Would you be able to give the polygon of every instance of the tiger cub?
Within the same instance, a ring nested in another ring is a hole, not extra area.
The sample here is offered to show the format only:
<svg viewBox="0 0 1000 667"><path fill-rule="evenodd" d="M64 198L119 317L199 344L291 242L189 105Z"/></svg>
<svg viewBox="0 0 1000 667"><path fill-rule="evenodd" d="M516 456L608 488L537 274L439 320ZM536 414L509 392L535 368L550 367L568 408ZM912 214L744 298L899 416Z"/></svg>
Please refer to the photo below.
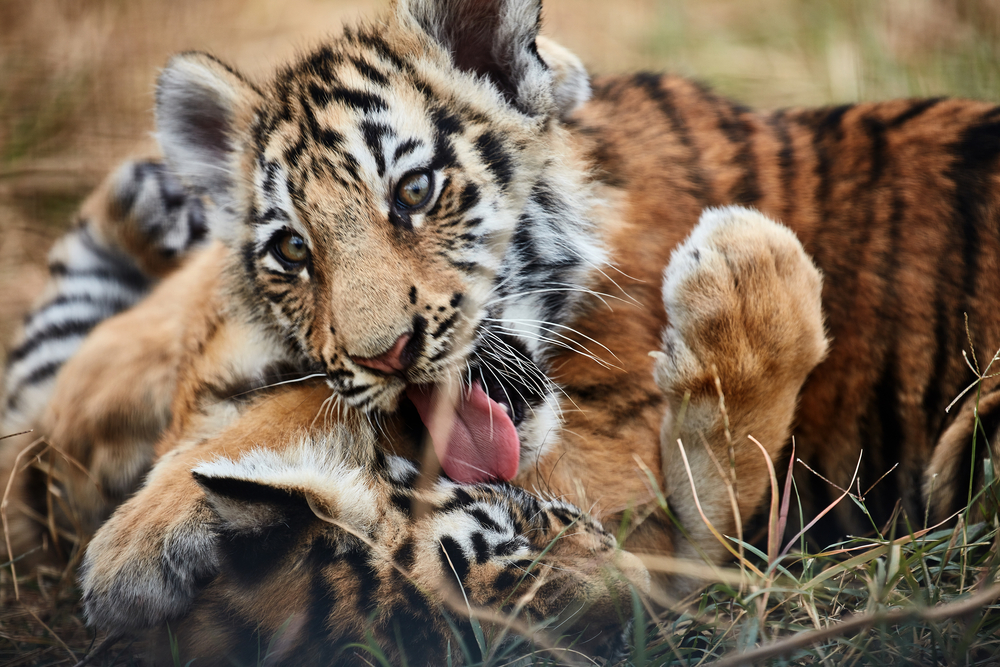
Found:
<svg viewBox="0 0 1000 667"><path fill-rule="evenodd" d="M1000 406L995 377L985 380L978 403L968 393L950 413L944 409L974 378L962 358L966 318L976 350L1000 348L997 308L999 126L993 104L956 100L903 101L760 113L730 102L683 78L646 74L589 80L577 59L538 40L539 0L400 0L384 20L356 27L257 84L205 54L184 54L173 59L160 76L157 95L158 137L168 163L195 195L207 199L213 247L196 257L148 300L96 330L60 376L47 433L63 427L96 462L130 456L129 439L103 440L69 398L91 395L88 376L72 368L156 321L163 324L162 357L109 370L127 379L180 367L170 393L171 423L156 446L159 463L137 494L103 526L87 557L88 608L94 620L135 612L135 619L164 618L188 608L219 551L200 492L185 494L190 468L168 469L168 456L188 456L285 390L278 383L320 373L353 429L379 428L386 453L416 458L425 439L446 475L464 484L500 479L563 496L626 536L628 550L723 558L726 551L712 534L736 535L761 507L768 491L766 457L781 462L794 429L798 456L840 488L882 480L867 500L874 521L888 520L897 502L911 518L952 513L983 478L971 435L977 414L992 438ZM816 529L819 539L865 530L870 521L842 502ZM825 506L835 489L797 469L806 512ZM140 575L141 596L105 595L122 572ZM275 413L281 423L301 426L318 418L314 409ZM95 414L122 414L95 401L84 405ZM178 345L167 333L169 321L184 329ZM112 474L93 464L91 478Z"/></svg>
<svg viewBox="0 0 1000 667"><path fill-rule="evenodd" d="M298 385L266 399L218 436L192 450L170 449L149 473L144 493L124 504L117 521L136 504L145 522L129 528L133 542L147 542L148 563L137 552L106 545L120 569L104 582L84 564L81 576L90 583L83 598L89 617L116 635L145 629L145 657L152 664L174 664L164 620L170 622L184 655L228 665L238 655L252 661L263 644L270 664L368 664L351 645L367 644L393 659L432 664L448 656L457 662L483 659L488 653L511 658L537 647L561 656L569 648L612 659L622 654L631 623L633 592L648 590L648 574L639 559L619 549L613 536L568 502L539 499L509 484L459 485L444 479L422 488L414 463L385 453L372 432L329 421L327 387ZM172 391L177 379L154 371L156 354L182 359L178 346L190 313L177 309L205 277L197 233L178 252L161 244L170 221L196 233L200 201L187 196L160 162L127 162L84 204L84 222L60 240L52 257L87 234L87 250L67 267L53 263L49 290L60 297L41 300L28 323L56 314L68 295L89 306L93 320L107 319L71 358L49 412L36 413L34 424L61 423L66 431L52 430L45 437L64 446L41 465L16 471L45 490L14 486L16 500L55 500L56 516L14 505L12 516L58 527L51 537L57 543L73 529L85 540L103 518L95 509L111 507L137 485L154 455L151 443L138 437L165 419L151 391ZM132 412L143 415L146 426L113 434L89 451L70 436L86 420L60 420L62 404L108 406L105 390L134 394ZM186 267L163 281L151 298L116 317L100 310L100 297L134 285L136 266L157 266L145 259L178 261L194 254ZM163 477L182 498L158 498L164 516L191 522L169 528L150 521L149 494ZM102 374L112 356L139 369L128 386L106 386L120 376ZM121 227L151 230L161 229L120 247L106 241L136 233ZM169 583L157 592L148 573L161 572ZM115 532L102 530L93 545L100 552ZM128 451L109 451L115 437L131 446ZM84 463L105 476L97 480L78 468ZM88 391L68 396L74 381L83 383ZM127 604L102 608L102 595ZM113 474L131 485L116 493ZM67 334L65 353L81 341ZM249 404L266 392L253 397L225 396ZM44 386L32 388L33 398L43 394Z"/></svg>

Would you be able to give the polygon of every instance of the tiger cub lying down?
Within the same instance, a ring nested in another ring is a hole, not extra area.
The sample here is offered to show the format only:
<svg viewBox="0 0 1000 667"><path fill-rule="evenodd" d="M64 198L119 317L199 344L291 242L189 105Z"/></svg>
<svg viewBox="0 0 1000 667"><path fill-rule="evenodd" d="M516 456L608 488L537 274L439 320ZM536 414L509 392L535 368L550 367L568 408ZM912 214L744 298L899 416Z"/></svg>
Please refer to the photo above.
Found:
<svg viewBox="0 0 1000 667"><path fill-rule="evenodd" d="M368 664L365 651L351 651L351 645L372 645L393 663L436 664L448 658L459 664L492 656L506 660L536 643L555 657L566 656L568 636L574 650L612 658L624 652L632 614L632 594L648 590L648 574L639 560L623 550L603 527L570 503L538 497L505 483L460 485L443 478L421 486L415 463L389 453L368 423L330 409L330 388L316 382L223 395L237 415L215 437L152 447L163 417L171 411L153 400L203 378L189 376L196 355L183 344L215 309L198 309L192 301L212 292L218 248L203 249L199 198L187 196L159 161L126 162L85 204L78 225L54 248L51 285L27 322L53 326L80 313L65 308L76 300L90 308L93 321L107 319L85 340L62 333L58 354L76 351L61 374L48 412L35 418L58 448L54 461L18 469L11 538L36 533L25 520L44 517L47 492L63 494L52 518L64 529L93 532L118 499L124 475L155 463L138 495L125 502L95 539L88 554L104 553L100 563L88 559L82 571L88 617L117 636L140 633L150 664L174 664L164 622L169 622L183 655L221 664L261 661L263 645L269 664ZM109 318L107 298L128 290L137 295L157 278L147 257L189 261L135 308ZM127 398L140 421L101 442L74 434L114 418L112 398ZM8 417L26 420L52 382L40 377L24 400L12 402ZM22 366L38 362L29 337L10 355L9 377L29 376ZM78 466L81 461L103 476L98 483ZM143 232L144 242L126 246L119 241ZM107 360L112 357L132 367L130 375ZM87 252L65 252L85 239ZM179 237L187 239L179 250L166 246ZM218 335L230 344L238 329ZM6 470L16 467L7 448ZM121 550L123 532L132 546Z"/></svg>
<svg viewBox="0 0 1000 667"><path fill-rule="evenodd" d="M98 326L60 373L50 402L34 423L50 442L87 471L54 458L52 482L82 523L95 528L122 499L137 490L101 527L87 552L83 581L88 613L96 624L119 627L152 626L196 610L206 581L222 581L218 511L190 470L220 458L240 463L227 434L251 417L290 434L339 424L355 436L338 440L360 470L376 471L391 456L437 463L452 481L468 485L505 481L570 501L624 536L628 551L722 559L726 552L704 520L731 537L760 510L769 488L766 457L782 460L794 426L798 456L841 488L876 480L899 464L867 498L875 522L887 520L897 505L911 517L948 516L983 477L970 463L975 404L969 394L949 414L944 409L971 379L961 355L967 312L976 349L1000 348L995 264L1000 261L997 108L958 100L903 101L757 114L681 78L646 74L593 80L569 52L538 38L539 0L400 0L388 18L352 29L256 85L205 54L178 55L161 73L157 95L158 137L168 165L206 209L212 240L138 306ZM9 530L16 554L39 540L31 504L44 507L46 471L18 476L12 488L26 509ZM870 522L843 503L817 528L818 540L865 530ZM806 514L826 506L834 489L797 469ZM984 382L978 413L992 438L1000 401L995 377ZM598 549L594 562L609 565L619 556ZM283 402L303 391L318 393L312 401ZM590 600L584 575L570 588ZM26 443L6 442L8 463ZM375 431L377 448L355 446ZM273 444L257 434L240 446Z"/></svg>

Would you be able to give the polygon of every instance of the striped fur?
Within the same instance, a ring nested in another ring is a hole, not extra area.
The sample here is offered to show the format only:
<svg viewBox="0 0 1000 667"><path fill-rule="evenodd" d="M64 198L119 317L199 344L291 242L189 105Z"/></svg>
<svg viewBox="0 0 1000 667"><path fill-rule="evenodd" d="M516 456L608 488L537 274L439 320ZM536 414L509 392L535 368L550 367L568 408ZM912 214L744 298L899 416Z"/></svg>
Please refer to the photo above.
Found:
<svg viewBox="0 0 1000 667"><path fill-rule="evenodd" d="M258 86L205 54L179 55L165 70L158 89L158 136L169 162L195 194L213 201L209 225L217 242L174 274L148 300L97 328L60 378L45 433L87 461L92 479L138 483L143 465L156 464L143 486L103 525L89 551L83 585L96 623L145 628L190 611L207 579L240 593L213 529L220 517L189 473L199 464L254 443L280 448L285 433L300 429L320 443L328 417L364 435L376 427L380 449L415 459L424 439L402 394L413 385L479 381L510 393L508 407L520 409L521 461L514 483L525 489L545 489L591 511L609 529L628 519L626 548L657 553L725 555L700 519L703 512L724 535L737 535L767 499L767 467L753 435L773 461L787 459L790 436L796 435L797 455L839 486L865 489L898 464L867 497L875 521L887 521L898 501L912 522L948 516L982 479L972 460L972 395L945 414L944 407L973 379L962 358L966 312L978 354L1000 348L998 311L1000 110L992 104L959 100L910 100L762 113L739 106L684 78L647 74L586 80L577 62L557 49L534 48L540 8L537 0L401 0L385 21L353 29ZM73 402L107 381L133 387L146 376L168 379L145 414L123 399ZM871 523L843 502L814 532L818 540L866 530ZM414 342L404 373L381 373L355 360L379 357L405 334ZM395 186L414 171L429 175L427 207L400 210ZM798 470L806 516L824 507L838 491ZM122 406L158 443L95 429ZM978 409L991 441L1000 425L1000 397L993 377L985 382ZM85 371L113 344L148 362L114 367L98 378ZM306 259L287 262L276 249L295 234ZM361 470L378 465L377 449L349 452ZM324 376L325 385L271 386L314 373ZM80 483L65 490L66 498L96 505ZM161 322L159 335L137 339L138 322ZM264 599L245 588L252 620ZM659 490L684 530L660 510ZM863 449L859 482L851 475Z"/></svg>
<svg viewBox="0 0 1000 667"><path fill-rule="evenodd" d="M269 647L268 664L367 664L368 652L351 644L374 644L392 664L439 665L449 656L457 664L480 660L490 651L508 660L531 649L522 636L525 625L574 643L574 650L613 658L621 653L631 614L628 574L641 586L648 575L635 557L616 550L615 539L575 507L558 501L540 501L520 489L504 485L459 486L443 480L425 491L416 491L418 470L404 458L388 457L379 465L358 470L338 459L352 434L335 430L323 439L292 443L285 451L253 449L237 460L219 459L194 468L195 477L206 493L220 541L220 575L209 584L181 623L171 625L184 659L197 658L198 665L257 661L259 646ZM469 621L469 609L479 610L487 644L481 646ZM172 664L162 627L153 637L164 642L159 655Z"/></svg>
<svg viewBox="0 0 1000 667"><path fill-rule="evenodd" d="M85 202L71 230L54 246L49 256L50 281L26 320L20 338L8 354L4 376L4 402L0 433L5 434L31 428L49 399L57 372L97 323L132 306L147 294L157 279L176 268L189 251L203 240L207 231L203 207L199 199L189 195L158 161L127 161Z"/></svg>
<svg viewBox="0 0 1000 667"><path fill-rule="evenodd" d="M45 524L44 513L54 511L60 514L59 523L93 532L113 507L131 492L149 465L152 452L140 454L141 429L128 428L127 413L120 399L124 393L140 409L145 409L145 389L161 380L143 368L144 382L91 392L90 400L105 406L89 425L93 429L77 438L87 443L75 450L66 434L89 429L80 421L67 425L63 434L45 427L55 421L49 406L62 367L76 354L91 331L103 321L132 307L149 293L161 278L175 270L185 259L204 245L207 229L203 202L182 187L159 160L127 160L84 202L70 231L57 241L49 256L49 282L25 321L24 330L6 359L3 411L0 415L0 436L32 431L3 441L0 451L0 482L6 490L16 457L39 437L53 438L64 454L79 455L81 462L91 460L93 450L109 435L122 428L129 435L132 464L112 455L106 464L109 475L101 480L106 501L68 504L89 509L68 518L65 503L50 504L43 469L30 468L15 476L11 489L15 503L7 515L14 554L32 550ZM116 341L91 355L91 363L78 370L97 386L99 369L131 361ZM151 439L164 427L164 414L151 411L147 419L153 423ZM109 404L115 404L116 419L110 422L104 415ZM33 453L49 459L54 454L37 449ZM139 357L150 359L145 349Z"/></svg>

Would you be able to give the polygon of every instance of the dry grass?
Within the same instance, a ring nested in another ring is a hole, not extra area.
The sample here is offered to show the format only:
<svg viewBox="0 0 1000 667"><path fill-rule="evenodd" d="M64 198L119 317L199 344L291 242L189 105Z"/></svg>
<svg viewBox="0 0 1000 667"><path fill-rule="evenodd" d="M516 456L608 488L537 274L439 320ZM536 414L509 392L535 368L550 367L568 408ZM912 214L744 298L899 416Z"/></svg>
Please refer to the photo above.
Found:
<svg viewBox="0 0 1000 667"><path fill-rule="evenodd" d="M372 0L128 0L0 2L0 295L0 350L10 343L18 322L44 281L44 255L84 194L121 158L150 150L152 86L158 68L174 50L206 49L252 73L263 73L353 17L370 15L385 3ZM668 69L692 75L750 103L770 107L904 96L950 94L1000 99L1000 3L987 0L546 0L547 32L581 55L595 73L637 69ZM979 591L996 577L997 529L994 523L918 535L922 527L897 525L880 541L853 544L847 565L843 553L776 561L763 554L745 563L770 574L713 586L696 613L676 614L638 628L632 664L701 664L722 654L797 636L790 657L797 662L826 665L939 661L960 664L994 657L998 652L996 614L912 611ZM95 639L82 625L71 572L42 570L21 585L21 601L12 601L8 570L0 574L0 664L71 664ZM871 614L858 621L859 639L844 639L844 626L807 647L798 631L818 632L858 609ZM107 663L129 664L126 645L108 651Z"/></svg>

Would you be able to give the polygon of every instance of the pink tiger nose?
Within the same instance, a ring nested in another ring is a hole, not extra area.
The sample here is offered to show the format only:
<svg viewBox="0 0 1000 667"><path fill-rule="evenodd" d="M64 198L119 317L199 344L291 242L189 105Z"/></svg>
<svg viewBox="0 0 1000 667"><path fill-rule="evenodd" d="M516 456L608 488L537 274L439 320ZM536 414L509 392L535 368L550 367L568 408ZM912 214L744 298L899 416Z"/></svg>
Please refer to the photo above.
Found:
<svg viewBox="0 0 1000 667"><path fill-rule="evenodd" d="M395 342L389 350L382 354L374 357L351 357L352 361L359 365L390 374L398 373L407 370L412 364L414 355L408 354L407 345L411 339L411 333L403 333Z"/></svg>

